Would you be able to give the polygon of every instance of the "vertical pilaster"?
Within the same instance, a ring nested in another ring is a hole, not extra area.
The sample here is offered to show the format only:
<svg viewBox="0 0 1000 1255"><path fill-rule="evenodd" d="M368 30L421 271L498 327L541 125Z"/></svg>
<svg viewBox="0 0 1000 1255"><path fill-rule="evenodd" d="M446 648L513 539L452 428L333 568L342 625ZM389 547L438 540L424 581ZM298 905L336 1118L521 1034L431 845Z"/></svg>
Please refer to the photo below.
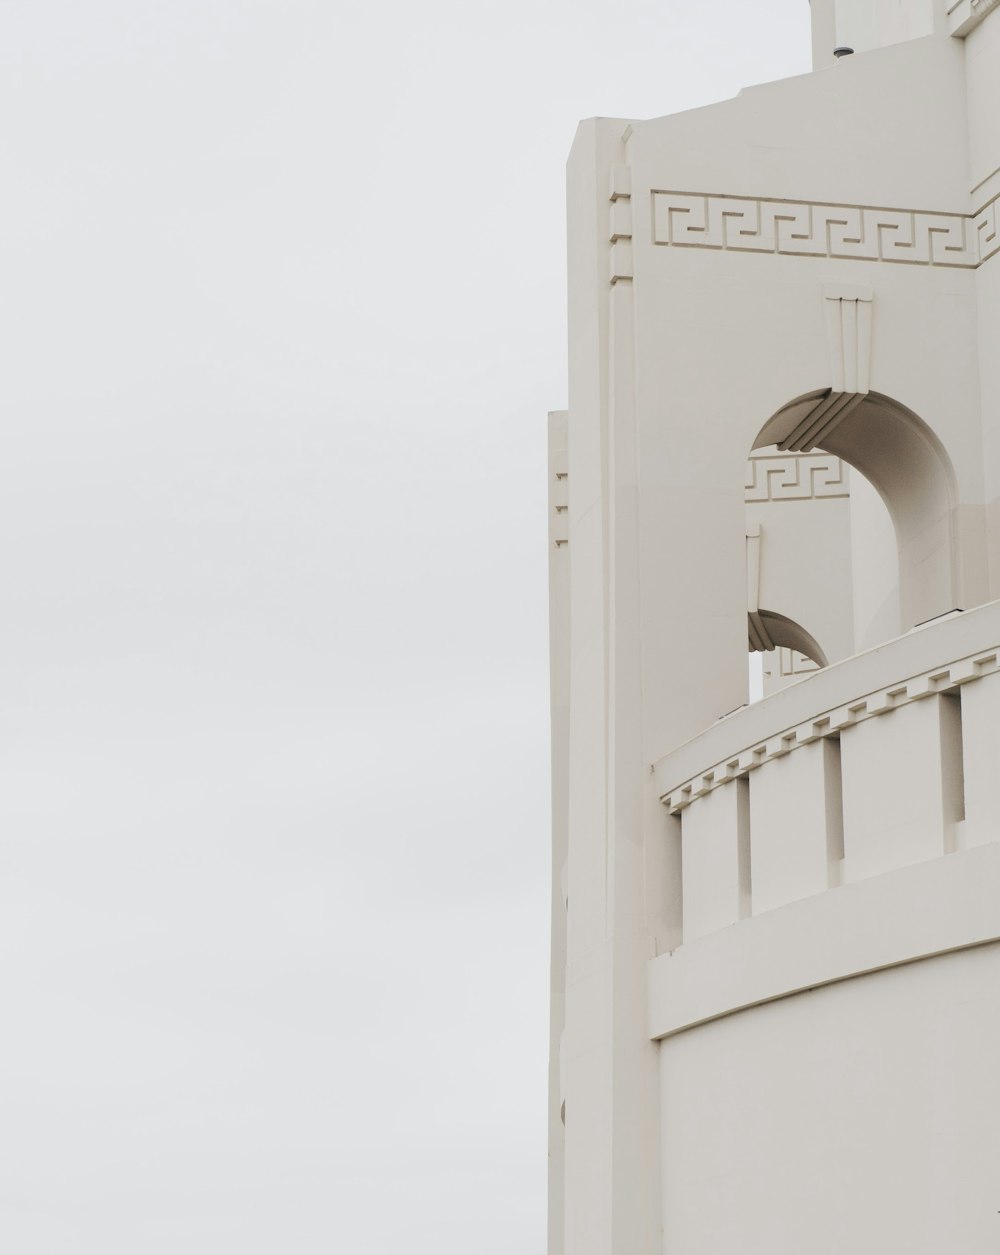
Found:
<svg viewBox="0 0 1000 1255"><path fill-rule="evenodd" d="M582 125L570 163L570 304L569 539L571 619L569 795L566 1024L563 1077L566 1097L565 1250L573 1255L651 1255L658 1249L656 1048L646 1033L645 965L654 948L646 918L644 807L648 772L642 752L635 365L631 193L625 147L626 123L601 120Z"/></svg>
<svg viewBox="0 0 1000 1255"><path fill-rule="evenodd" d="M609 514L610 670L608 723L609 765L608 825L609 837L609 931L613 944L615 989L613 1071L614 1099L612 1205L612 1251L651 1254L659 1248L658 1159L658 1046L649 1041L646 1029L646 962L655 950L646 913L645 844L649 838L661 844L666 840L661 817L652 836L644 831L644 798L649 784L642 743L642 650L641 643L639 465L636 412L636 369L632 181L626 153L631 128L626 129L608 179L610 267L608 411Z"/></svg>
<svg viewBox="0 0 1000 1255"><path fill-rule="evenodd" d="M570 608L568 535L569 467L568 444L568 412L549 413L548 448L550 672L552 829L551 963L548 1144L548 1180L549 1186L548 1255L564 1255L564 1202L565 1144L561 1050L565 1019L566 948L566 898L568 843L569 735L570 705Z"/></svg>

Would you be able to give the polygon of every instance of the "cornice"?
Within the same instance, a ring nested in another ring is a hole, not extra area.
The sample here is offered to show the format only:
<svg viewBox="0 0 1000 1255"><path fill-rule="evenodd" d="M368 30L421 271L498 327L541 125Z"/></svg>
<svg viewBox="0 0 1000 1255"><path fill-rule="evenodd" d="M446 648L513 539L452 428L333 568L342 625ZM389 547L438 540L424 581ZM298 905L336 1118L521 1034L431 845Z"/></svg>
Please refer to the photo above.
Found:
<svg viewBox="0 0 1000 1255"><path fill-rule="evenodd" d="M950 5L948 11L949 34L963 39L1000 5L1000 0L955 0Z"/></svg>
<svg viewBox="0 0 1000 1255"><path fill-rule="evenodd" d="M764 763L825 737L838 735L843 729L938 693L945 693L998 670L998 648L991 648L862 695L836 709L825 711L762 742L751 745L664 793L660 798L672 814L677 814L693 801L725 783L746 775Z"/></svg>

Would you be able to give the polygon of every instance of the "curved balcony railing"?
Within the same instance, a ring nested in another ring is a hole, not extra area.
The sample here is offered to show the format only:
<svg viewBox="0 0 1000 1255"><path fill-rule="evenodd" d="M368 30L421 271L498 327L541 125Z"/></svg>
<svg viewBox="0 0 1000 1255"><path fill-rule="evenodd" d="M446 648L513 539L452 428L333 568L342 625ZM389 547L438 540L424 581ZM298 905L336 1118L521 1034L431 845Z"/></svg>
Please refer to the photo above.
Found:
<svg viewBox="0 0 1000 1255"><path fill-rule="evenodd" d="M1000 937L1000 601L923 626L872 651L845 660L727 717L653 766L661 800L680 823L684 943L671 955L655 960L651 980L652 1033L657 1037L731 1010L876 968Z"/></svg>

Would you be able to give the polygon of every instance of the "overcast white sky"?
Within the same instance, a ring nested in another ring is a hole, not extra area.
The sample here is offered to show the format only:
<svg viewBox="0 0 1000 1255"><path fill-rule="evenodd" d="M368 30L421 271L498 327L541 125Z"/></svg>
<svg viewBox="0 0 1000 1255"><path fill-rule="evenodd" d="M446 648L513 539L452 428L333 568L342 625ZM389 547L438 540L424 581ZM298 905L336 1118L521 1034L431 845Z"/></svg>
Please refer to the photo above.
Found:
<svg viewBox="0 0 1000 1255"><path fill-rule="evenodd" d="M565 405L564 162L580 116L652 117L732 95L743 85L807 70L808 0L436 1L350 5L331 0L0 0L2 517L3 673L0 691L0 1249L13 1255L543 1255L544 1239L548 848L545 410Z"/></svg>

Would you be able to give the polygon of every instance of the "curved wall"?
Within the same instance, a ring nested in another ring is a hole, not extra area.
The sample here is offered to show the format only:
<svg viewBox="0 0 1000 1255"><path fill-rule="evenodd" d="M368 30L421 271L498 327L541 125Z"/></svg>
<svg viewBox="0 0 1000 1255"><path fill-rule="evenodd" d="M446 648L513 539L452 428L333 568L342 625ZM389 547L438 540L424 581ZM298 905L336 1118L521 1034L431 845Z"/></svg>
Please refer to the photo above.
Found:
<svg viewBox="0 0 1000 1255"><path fill-rule="evenodd" d="M662 1210L665 1254L698 1255L727 1251L792 1255L825 1252L987 1255L996 1249L1000 1145L992 1113L1000 1109L1000 742L1000 602L933 624L821 671L717 724L654 766L663 802L679 820L683 891L683 943L647 964L649 1035L659 1043Z"/></svg>
<svg viewBox="0 0 1000 1255"><path fill-rule="evenodd" d="M747 90L734 100L647 122L597 118L581 125L568 167L569 395L566 442L553 462L556 798L553 954L552 1255L671 1255L833 1251L978 1252L1000 1224L1000 1198L980 1188L997 1163L972 1098L999 1111L989 1071L998 1043L991 1011L1000 923L1000 606L983 604L1000 594L1000 356L1000 156L996 150L1000 0L933 0L935 35L845 58L816 74ZM802 678L793 660L779 674L783 688L747 709L746 647L769 611L807 630L833 665ZM839 457L855 461L892 508L894 546L873 545L830 473ZM755 450L747 478L747 453L791 397L807 404L776 450L807 460L815 488ZM836 4L813 0L820 47L831 47ZM789 507L795 495L836 499Z"/></svg>
<svg viewBox="0 0 1000 1255"><path fill-rule="evenodd" d="M724 1252L785 1255L992 1255L997 1250L1000 1147L994 1116L1000 1108L1000 945L994 944L872 974L741 1012L665 1040L660 1047L664 1251L672 1255L720 1255Z"/></svg>

